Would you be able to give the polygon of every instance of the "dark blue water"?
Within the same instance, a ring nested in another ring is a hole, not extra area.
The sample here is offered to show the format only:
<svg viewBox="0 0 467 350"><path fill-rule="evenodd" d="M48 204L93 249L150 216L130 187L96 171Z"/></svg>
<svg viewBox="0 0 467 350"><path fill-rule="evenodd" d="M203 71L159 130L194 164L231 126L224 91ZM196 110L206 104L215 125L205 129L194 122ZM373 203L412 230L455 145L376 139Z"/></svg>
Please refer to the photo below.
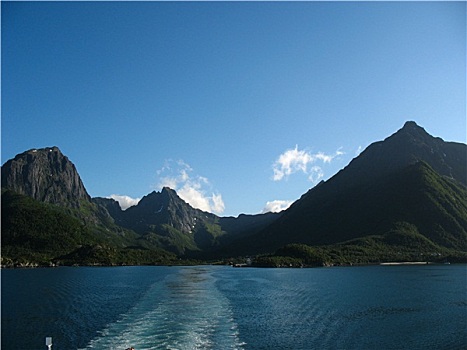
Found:
<svg viewBox="0 0 467 350"><path fill-rule="evenodd" d="M228 267L155 267L71 268L2 270L2 349L46 349L45 336L53 336L53 349L125 349L133 345L137 350L148 349L467 349L467 271L465 265L427 265L423 266L375 266L344 268L286 269L236 269Z"/></svg>

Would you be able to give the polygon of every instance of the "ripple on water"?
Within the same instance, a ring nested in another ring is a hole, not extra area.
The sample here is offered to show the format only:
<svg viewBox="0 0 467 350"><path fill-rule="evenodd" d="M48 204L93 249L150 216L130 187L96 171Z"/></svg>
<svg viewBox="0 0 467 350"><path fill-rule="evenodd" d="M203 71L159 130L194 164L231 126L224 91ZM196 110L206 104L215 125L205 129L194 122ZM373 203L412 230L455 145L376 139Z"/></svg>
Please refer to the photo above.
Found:
<svg viewBox="0 0 467 350"><path fill-rule="evenodd" d="M139 349L242 349L242 344L238 338L238 328L236 324L228 301L217 289L215 285L216 280L208 270L197 268L186 268L175 274L169 276L160 283L155 283L131 310L121 316L119 320L110 324L95 338L87 345L86 349L114 349L132 346Z"/></svg>

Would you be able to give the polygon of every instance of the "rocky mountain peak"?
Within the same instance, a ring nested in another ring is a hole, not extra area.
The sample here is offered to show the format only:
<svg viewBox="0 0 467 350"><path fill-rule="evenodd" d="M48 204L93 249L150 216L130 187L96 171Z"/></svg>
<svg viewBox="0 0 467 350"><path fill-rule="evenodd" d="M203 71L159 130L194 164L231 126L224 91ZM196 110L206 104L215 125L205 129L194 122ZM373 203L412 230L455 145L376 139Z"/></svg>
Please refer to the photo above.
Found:
<svg viewBox="0 0 467 350"><path fill-rule="evenodd" d="M402 128L384 140L376 142L367 147L360 155L351 161L349 165L336 175L334 181L348 185L370 181L376 178L390 175L412 164L423 161L429 164L439 174L456 180L465 186L467 179L467 168L466 145L461 143L446 142L440 138L431 135L413 121L407 121Z"/></svg>
<svg viewBox="0 0 467 350"><path fill-rule="evenodd" d="M168 187L165 187L159 192L154 191L143 197L137 205L129 208L125 211L124 216L128 223L128 226L138 231L142 232L152 225L160 225L165 224L170 226L185 233L191 233L196 222L200 218L205 214L209 216L214 214L204 213L197 209L193 208L187 203L180 198L176 192ZM135 227L133 223L138 223Z"/></svg>
<svg viewBox="0 0 467 350"><path fill-rule="evenodd" d="M185 203L178 195L175 190L174 190L169 187L163 187L160 193L163 198L167 201L173 201L177 202L181 201Z"/></svg>
<svg viewBox="0 0 467 350"><path fill-rule="evenodd" d="M57 146L38 149L32 149L18 155L4 164L1 169L1 186L12 190L18 193L29 196L39 201L71 207L79 207L82 200L86 201L90 201L91 199L85 188L73 163L62 153Z"/></svg>
<svg viewBox="0 0 467 350"><path fill-rule="evenodd" d="M403 126L401 130L423 130L424 132L424 129L418 125L415 121L406 121Z"/></svg>
<svg viewBox="0 0 467 350"><path fill-rule="evenodd" d="M412 145L416 145L421 146L422 144L438 142L443 140L434 137L427 132L423 127L419 126L416 122L412 121L407 121L402 128L392 135L385 140L390 140L395 139L399 142L404 142L400 139L405 139L405 142Z"/></svg>

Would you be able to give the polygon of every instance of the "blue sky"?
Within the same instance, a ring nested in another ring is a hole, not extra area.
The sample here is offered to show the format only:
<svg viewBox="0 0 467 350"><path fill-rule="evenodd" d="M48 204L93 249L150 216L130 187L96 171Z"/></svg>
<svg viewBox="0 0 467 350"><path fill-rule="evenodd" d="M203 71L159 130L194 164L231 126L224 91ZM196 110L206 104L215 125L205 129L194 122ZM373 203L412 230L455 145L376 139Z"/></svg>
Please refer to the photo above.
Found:
<svg viewBox="0 0 467 350"><path fill-rule="evenodd" d="M466 142L466 2L59 2L2 2L2 64L1 149L2 163L27 149L57 146L75 164L91 197L126 196L122 204L169 185L194 206L225 216L259 212L286 204L297 199L320 180L330 178L370 143L383 139L402 127L405 121L414 120L431 134L449 141Z"/></svg>

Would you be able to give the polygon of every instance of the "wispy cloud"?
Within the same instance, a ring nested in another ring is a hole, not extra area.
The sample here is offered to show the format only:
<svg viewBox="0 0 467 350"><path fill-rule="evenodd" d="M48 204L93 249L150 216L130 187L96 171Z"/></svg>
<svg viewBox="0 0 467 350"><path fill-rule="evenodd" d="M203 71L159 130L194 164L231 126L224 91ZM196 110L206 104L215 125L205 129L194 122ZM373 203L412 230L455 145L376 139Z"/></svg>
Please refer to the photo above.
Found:
<svg viewBox="0 0 467 350"><path fill-rule="evenodd" d="M327 154L320 152L313 154L305 150L299 150L297 145L295 148L287 150L279 156L273 165L273 181L279 181L287 178L292 174L299 172L302 172L307 175L310 181L315 182L319 181L324 175L322 169L317 165L312 165L319 161L326 163L331 163L334 158L344 154L339 148L334 154Z"/></svg>
<svg viewBox="0 0 467 350"><path fill-rule="evenodd" d="M209 212L220 214L224 212L225 206L221 194L216 193L212 190L212 186L207 178L193 173L193 168L182 160L175 161L173 160L166 160L165 164L157 173L159 180L157 187L169 187L177 192L178 196L194 207Z"/></svg>
<svg viewBox="0 0 467 350"><path fill-rule="evenodd" d="M217 213L223 213L225 209L225 205L222 198L221 194L213 194L211 198L212 200L212 210Z"/></svg>
<svg viewBox="0 0 467 350"><path fill-rule="evenodd" d="M261 213L273 212L275 213L280 212L288 208L293 202L294 201L286 200L274 200L272 201L268 201L263 209Z"/></svg>
<svg viewBox="0 0 467 350"><path fill-rule="evenodd" d="M298 150L298 146L293 149L287 150L281 154L274 164L273 169L274 173L273 178L274 181L279 181L295 172L300 171L306 173L308 164L312 162L312 158L310 154L303 150Z"/></svg>
<svg viewBox="0 0 467 350"><path fill-rule="evenodd" d="M324 173L321 167L317 166L312 166L314 167L311 167L308 173L308 179L313 183L317 183L324 177Z"/></svg>
<svg viewBox="0 0 467 350"><path fill-rule="evenodd" d="M133 198L125 195L121 195L113 194L106 198L111 198L117 201L122 209L122 210L126 210L128 208L132 206L137 205L140 200L140 198Z"/></svg>

